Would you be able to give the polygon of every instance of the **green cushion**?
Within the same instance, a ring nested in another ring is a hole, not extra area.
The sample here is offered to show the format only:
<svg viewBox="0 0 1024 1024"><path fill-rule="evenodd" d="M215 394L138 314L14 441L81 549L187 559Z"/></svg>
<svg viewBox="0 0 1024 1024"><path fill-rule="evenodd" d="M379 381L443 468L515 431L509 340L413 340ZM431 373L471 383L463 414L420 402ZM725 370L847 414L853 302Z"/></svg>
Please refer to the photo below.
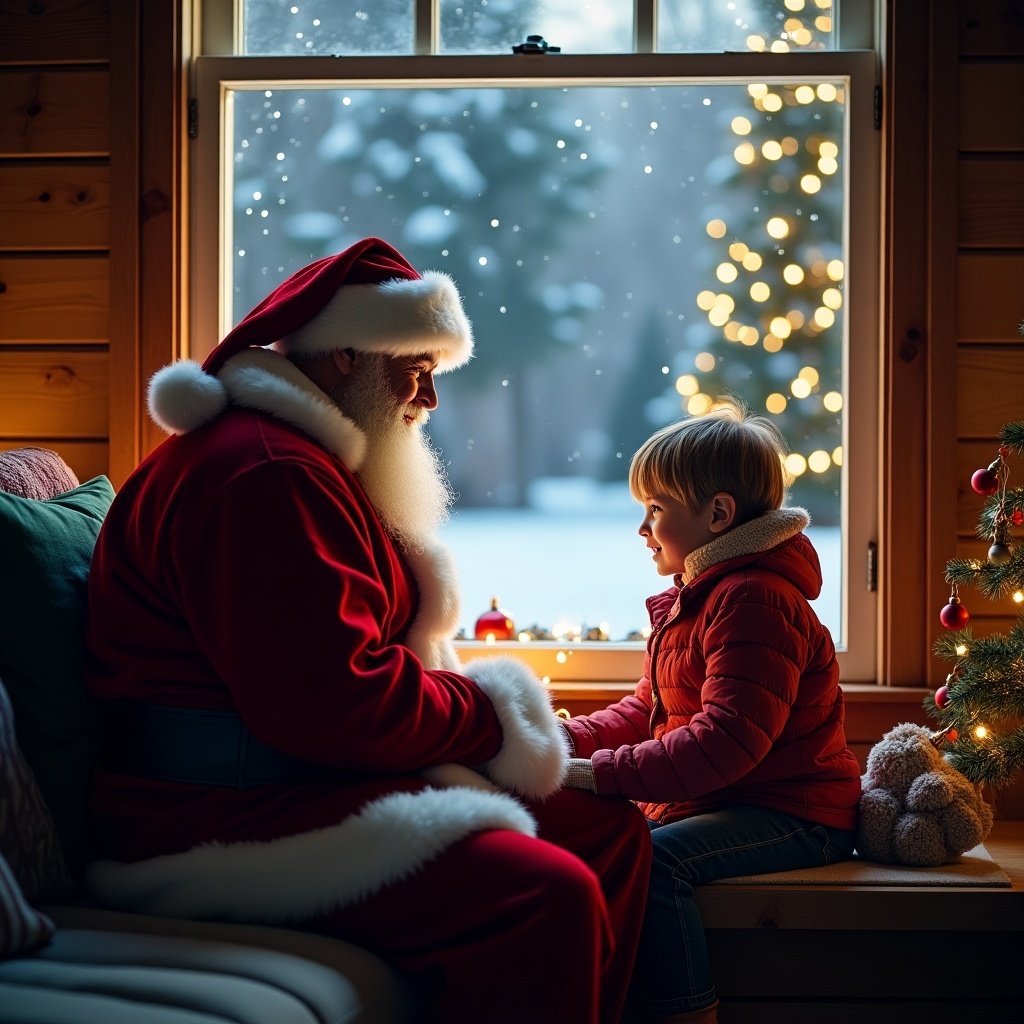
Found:
<svg viewBox="0 0 1024 1024"><path fill-rule="evenodd" d="M18 742L55 820L68 866L76 873L88 859L87 786L99 739L100 717L98 704L87 695L82 681L85 652L86 582L96 537L115 493L108 479L102 475L49 500L36 500L0 491L0 671L14 707Z"/></svg>

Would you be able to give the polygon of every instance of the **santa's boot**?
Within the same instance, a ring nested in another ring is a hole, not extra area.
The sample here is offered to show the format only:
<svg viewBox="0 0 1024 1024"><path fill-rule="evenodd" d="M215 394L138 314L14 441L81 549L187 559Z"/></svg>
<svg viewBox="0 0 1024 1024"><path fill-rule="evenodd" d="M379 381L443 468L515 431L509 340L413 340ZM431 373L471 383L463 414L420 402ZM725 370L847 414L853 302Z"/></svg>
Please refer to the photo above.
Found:
<svg viewBox="0 0 1024 1024"><path fill-rule="evenodd" d="M657 1024L718 1024L718 1017L717 1010L720 1002L716 1000L712 1005L697 1010L674 1014L657 1019Z"/></svg>

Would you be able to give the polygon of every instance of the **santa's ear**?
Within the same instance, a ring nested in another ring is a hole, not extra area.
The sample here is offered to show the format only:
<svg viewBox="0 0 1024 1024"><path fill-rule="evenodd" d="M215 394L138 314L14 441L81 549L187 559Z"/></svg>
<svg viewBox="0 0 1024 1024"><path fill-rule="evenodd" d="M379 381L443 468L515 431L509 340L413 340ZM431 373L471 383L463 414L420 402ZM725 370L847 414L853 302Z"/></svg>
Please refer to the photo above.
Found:
<svg viewBox="0 0 1024 1024"><path fill-rule="evenodd" d="M352 373L355 365L356 357L356 351L351 347L342 349L335 349L331 351L332 358L335 365L339 372L346 376Z"/></svg>
<svg viewBox="0 0 1024 1024"><path fill-rule="evenodd" d="M734 524L736 513L736 502L733 496L726 492L718 492L712 498L710 504L711 517L708 528L714 533L724 532L731 528Z"/></svg>

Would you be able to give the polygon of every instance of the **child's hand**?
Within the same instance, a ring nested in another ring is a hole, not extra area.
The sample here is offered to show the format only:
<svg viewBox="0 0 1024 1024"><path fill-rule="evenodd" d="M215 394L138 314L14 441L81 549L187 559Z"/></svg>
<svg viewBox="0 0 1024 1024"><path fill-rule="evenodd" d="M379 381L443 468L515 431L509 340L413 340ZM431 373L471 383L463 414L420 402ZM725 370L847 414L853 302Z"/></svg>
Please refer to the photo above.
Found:
<svg viewBox="0 0 1024 1024"><path fill-rule="evenodd" d="M565 763L565 775L563 781L563 786L588 790L596 793L596 784L591 760L586 758L568 758Z"/></svg>

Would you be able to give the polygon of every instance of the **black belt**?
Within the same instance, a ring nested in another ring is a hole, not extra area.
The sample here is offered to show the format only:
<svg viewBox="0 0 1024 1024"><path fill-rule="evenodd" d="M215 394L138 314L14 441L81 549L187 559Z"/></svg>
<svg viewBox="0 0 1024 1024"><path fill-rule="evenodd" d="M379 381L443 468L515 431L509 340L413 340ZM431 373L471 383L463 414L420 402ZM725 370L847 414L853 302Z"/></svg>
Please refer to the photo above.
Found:
<svg viewBox="0 0 1024 1024"><path fill-rule="evenodd" d="M279 785L315 781L353 779L353 774L311 763L284 753L260 742L234 712L140 704L120 704L110 709L105 730L105 737L99 760L100 767L111 772L177 783L200 784L244 789L264 785Z"/></svg>

